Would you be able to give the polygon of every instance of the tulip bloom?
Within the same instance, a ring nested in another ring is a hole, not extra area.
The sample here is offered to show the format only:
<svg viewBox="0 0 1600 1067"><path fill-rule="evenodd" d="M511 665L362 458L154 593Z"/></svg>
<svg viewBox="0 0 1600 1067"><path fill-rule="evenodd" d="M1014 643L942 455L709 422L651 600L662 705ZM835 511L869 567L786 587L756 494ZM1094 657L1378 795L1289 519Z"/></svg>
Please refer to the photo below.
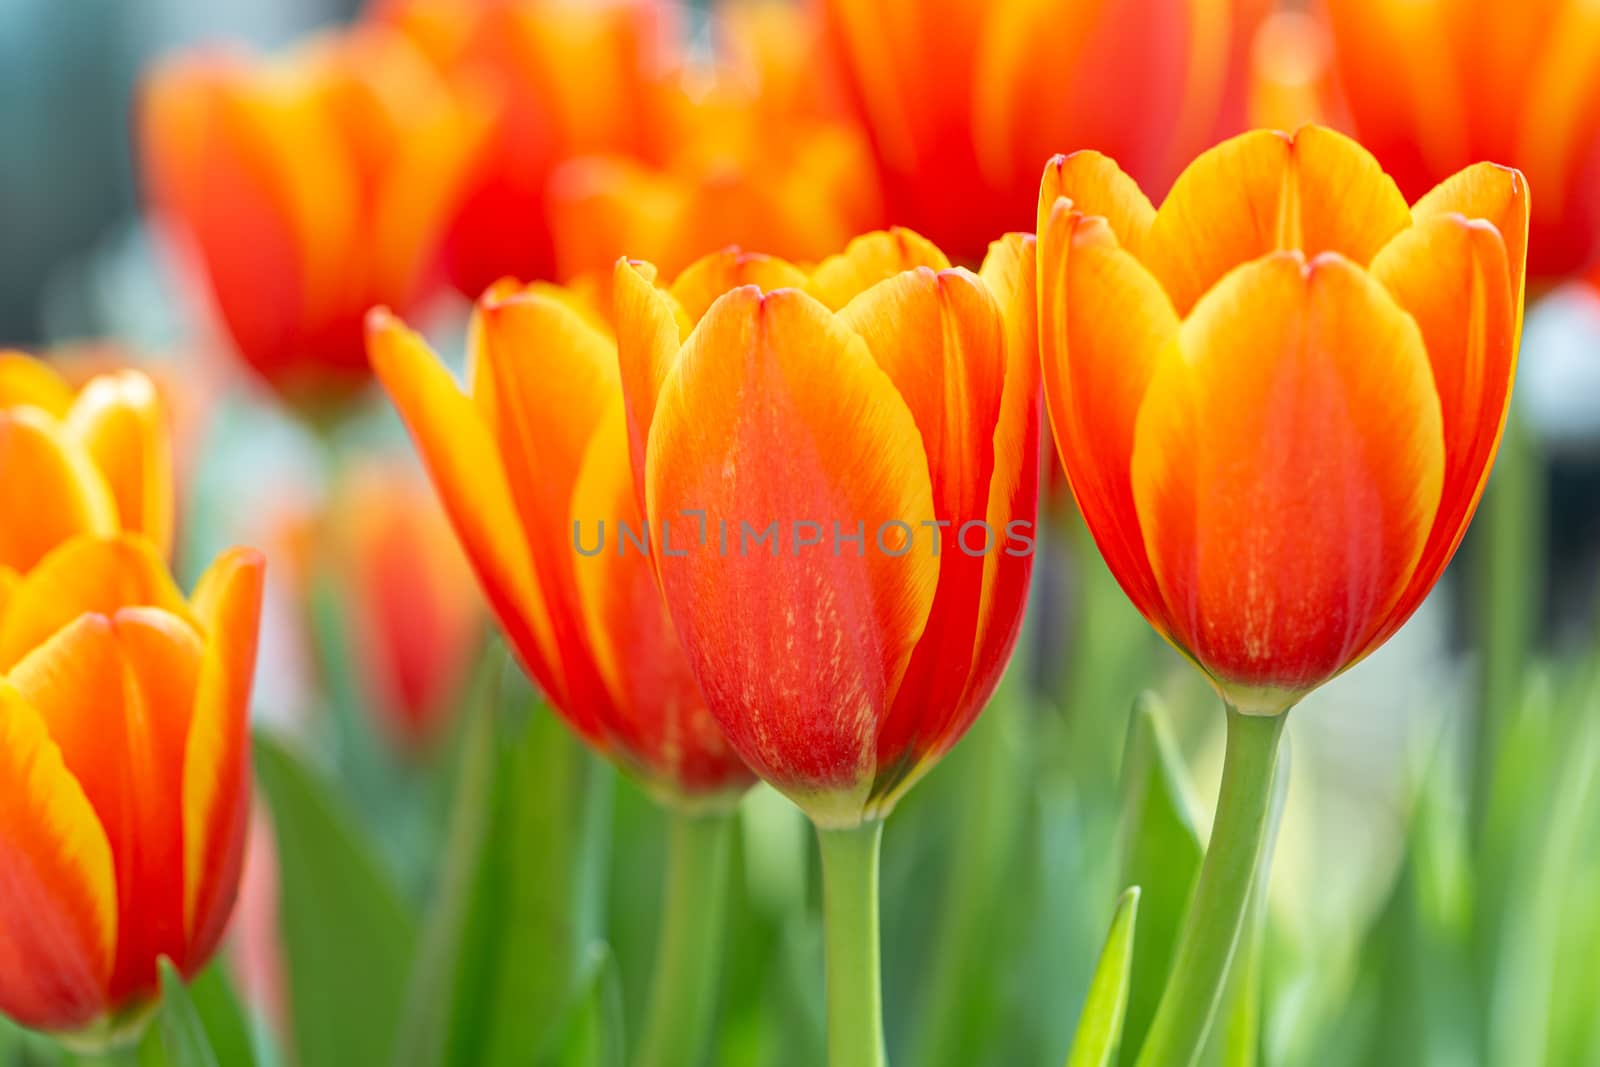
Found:
<svg viewBox="0 0 1600 1067"><path fill-rule="evenodd" d="M1039 163L1063 147L1100 149L1121 160L1144 183L1162 189L1195 151L1242 123L1248 46L1255 25L1270 5L1262 0L1057 0L822 0L828 30L850 94L875 146L890 221L922 230L958 258L977 261L993 234L1026 227L1033 204Z"/></svg>
<svg viewBox="0 0 1600 1067"><path fill-rule="evenodd" d="M350 643L374 711L389 735L410 750L423 750L445 722L480 644L482 616L471 569L434 495L421 477L396 462L370 462L353 470L338 488L327 522L333 576L347 594L343 602Z"/></svg>
<svg viewBox="0 0 1600 1067"><path fill-rule="evenodd" d="M1475 160L1491 160L1521 168L1538 193L1532 207L1528 270L1535 282L1556 282L1577 274L1600 246L1600 10L1584 0L1535 0L1525 3L1430 0L1395 4L1392 0L1325 0L1334 42L1334 58L1355 131L1393 176L1404 194L1413 198Z"/></svg>
<svg viewBox="0 0 1600 1067"><path fill-rule="evenodd" d="M850 826L885 815L897 797L962 735L991 695L1017 636L1032 557L1007 534L1031 535L1037 500L1036 392L1026 267L1032 243L1016 236L996 244L981 275L953 268L937 248L907 231L863 237L809 275L779 260L727 251L701 260L669 288L656 284L652 268L623 261L615 274L617 318L634 467L652 529L663 592L713 715L749 766L800 804L822 826ZM680 554L669 543L693 535L697 512L715 533ZM776 541L748 544L776 519Z"/></svg>
<svg viewBox="0 0 1600 1067"><path fill-rule="evenodd" d="M0 1012L29 1027L95 1040L116 1040L158 996L158 960L167 956L184 976L192 976L209 960L229 919L244 852L249 803L247 715L256 644L262 565L259 555L238 548L221 557L186 601L145 539L124 535L70 539L0 591L0 775L8 791L0 815Z"/></svg>
<svg viewBox="0 0 1600 1067"><path fill-rule="evenodd" d="M0 585L9 574L29 570L52 549L77 534L111 535L123 530L144 534L164 556L171 548L173 522L172 444L165 414L151 380L139 371L122 370L94 376L77 394L46 363L15 352L0 352L0 515Z"/></svg>
<svg viewBox="0 0 1600 1067"><path fill-rule="evenodd" d="M1209 675L1225 699L1246 712L1277 713L1375 648L1412 615L1457 548L1483 489L1508 410L1521 315L1528 204L1526 181L1516 171L1481 163L1448 180L1409 208L1394 183L1359 145L1331 131L1309 126L1294 137L1257 130L1199 156L1157 211L1115 164L1094 152L1056 158L1046 170L1039 208L1040 316L1045 392L1062 460L1087 523L1114 574L1148 621Z"/></svg>
<svg viewBox="0 0 1600 1067"><path fill-rule="evenodd" d="M525 667L567 722L589 745L617 760L668 800L689 807L717 806L742 792L750 778L706 711L657 592L648 556L617 541L595 555L577 551L595 539L601 521L615 535L619 522L641 529L632 493L615 343L603 318L577 297L554 286L492 286L477 306L468 392L464 395L424 342L387 311L375 311L368 322L373 364L408 426L499 623Z"/></svg>
<svg viewBox="0 0 1600 1067"><path fill-rule="evenodd" d="M204 282L213 308L242 359L277 389L295 399L312 400L349 391L368 378L362 330L364 312L379 302L412 312L435 290L444 227L485 126L484 110L468 94L455 94L400 33L376 26L325 37L280 58L260 59L221 53L183 57L159 67L144 86L139 126L150 202L176 239L190 273Z"/></svg>
<svg viewBox="0 0 1600 1067"><path fill-rule="evenodd" d="M613 155L650 165L661 163L671 136L670 113L683 104L683 91L663 44L679 33L671 6L651 0L620 0L601 4L542 0L502 0L490 3L460 3L455 0L400 0L380 5L379 16L415 35L451 82L480 88L491 105L488 131L450 216L444 262L450 283L472 300L503 275L547 279L559 277L551 221L552 177L564 162L583 155Z"/></svg>

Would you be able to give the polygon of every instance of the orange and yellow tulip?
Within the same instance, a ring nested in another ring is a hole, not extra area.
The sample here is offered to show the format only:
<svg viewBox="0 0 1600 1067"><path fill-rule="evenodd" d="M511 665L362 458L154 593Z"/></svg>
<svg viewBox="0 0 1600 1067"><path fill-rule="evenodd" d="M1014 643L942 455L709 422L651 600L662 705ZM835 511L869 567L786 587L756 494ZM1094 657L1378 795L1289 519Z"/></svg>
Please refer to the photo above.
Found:
<svg viewBox="0 0 1600 1067"><path fill-rule="evenodd" d="M1482 493L1508 411L1522 310L1528 210L1528 185L1517 171L1480 163L1452 177L1410 206L1376 160L1355 142L1321 127L1306 127L1295 135L1252 131L1204 153L1184 172L1158 210L1110 159L1088 151L1054 159L1045 172L1039 203L1039 309L1045 395L1063 465L1091 532L1121 586L1154 627L1206 672L1227 701L1246 712L1279 712L1377 647L1411 615L1451 560Z"/></svg>
<svg viewBox="0 0 1600 1067"><path fill-rule="evenodd" d="M994 234L1028 226L1041 163L1063 147L1101 150L1121 159L1143 184L1163 189L1186 160L1219 134L1241 128L1249 36L1269 4L1253 0L819 0L847 87L875 146L890 222L922 230L956 257L976 261Z"/></svg>
<svg viewBox="0 0 1600 1067"><path fill-rule="evenodd" d="M1585 0L1410 0L1324 0L1332 31L1335 63L1355 132L1394 177L1405 196L1416 197L1473 161L1488 160L1520 168L1534 189L1528 257L1529 276L1537 283L1556 282L1575 275L1600 251L1600 9Z"/></svg>
<svg viewBox="0 0 1600 1067"><path fill-rule="evenodd" d="M138 370L120 370L95 376L77 393L46 363L16 352L0 352L0 515L0 581L33 567L53 548L78 534L110 535L129 530L148 537L163 556L170 550L173 532L172 444L165 414L151 380Z"/></svg>
<svg viewBox="0 0 1600 1067"><path fill-rule="evenodd" d="M449 281L463 294L474 300L493 282L506 275L545 280L560 278L551 228L551 180L560 165L582 155L613 155L657 165L671 141L669 114L683 103L674 63L660 44L676 36L675 7L655 0L621 0L599 4L559 0L502 0L490 3L459 3L454 0L400 0L381 5L375 15L415 34L451 82L480 89L491 103L490 125L482 149L474 156L463 193L452 210L444 256Z"/></svg>
<svg viewBox="0 0 1600 1067"><path fill-rule="evenodd" d="M220 558L186 600L146 539L127 534L70 539L0 590L0 777L7 791L0 817L0 1012L28 1027L75 1035L82 1041L117 1040L158 996L158 960L166 956L187 977L208 962L228 921L239 879L249 814L248 712L260 602L262 562L256 553L236 548Z"/></svg>
<svg viewBox="0 0 1600 1067"><path fill-rule="evenodd" d="M660 599L647 553L617 546L595 554L578 551L602 521L615 534L619 522L640 530L632 488L615 341L604 317L573 293L544 283L521 288L510 282L493 285L479 301L472 334L468 392L464 394L423 341L386 310L375 311L368 322L373 364L408 426L496 617L523 665L562 716L585 741L632 771L664 798L683 807L717 806L739 795L751 780L706 711Z"/></svg>
<svg viewBox="0 0 1600 1067"><path fill-rule="evenodd" d="M1031 568L1031 536L1037 505L1038 398L1032 303L1032 239L1015 234L995 243L980 275L954 267L934 245L905 230L868 234L809 274L781 260L731 250L706 257L665 287L648 265L619 262L613 287L635 484L650 526L662 593L713 717L750 768L795 800L822 828L854 826L887 814L897 798L962 736L992 694L1017 636Z"/></svg>
<svg viewBox="0 0 1600 1067"><path fill-rule="evenodd" d="M482 611L470 567L429 485L409 467L393 460L371 460L352 469L340 484L325 524L334 578L341 586L351 649L379 726L408 750L422 750L436 737L462 688L482 635Z"/></svg>
<svg viewBox="0 0 1600 1067"><path fill-rule="evenodd" d="M185 56L158 67L144 86L139 127L148 198L173 237L188 275L203 283L213 309L242 359L278 390L295 399L316 400L346 393L369 379L361 326L367 309L380 303L413 312L436 290L444 228L487 124L483 102L450 89L402 34L376 26L324 37L281 57L255 58L226 52Z"/></svg>

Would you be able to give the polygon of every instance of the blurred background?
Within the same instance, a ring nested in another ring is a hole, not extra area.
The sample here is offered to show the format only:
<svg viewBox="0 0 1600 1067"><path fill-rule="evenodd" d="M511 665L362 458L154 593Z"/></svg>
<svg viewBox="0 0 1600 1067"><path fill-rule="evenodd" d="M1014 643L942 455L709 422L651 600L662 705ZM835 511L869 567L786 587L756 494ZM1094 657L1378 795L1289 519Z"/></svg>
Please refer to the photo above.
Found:
<svg viewBox="0 0 1600 1067"><path fill-rule="evenodd" d="M417 270L411 322L459 361L468 298L502 273L582 282L624 251L676 266L731 241L811 260L874 225L910 224L970 261L1002 230L1032 228L1031 187L1049 151L1106 147L1158 194L1197 149L1248 125L1326 121L1364 136L1413 199L1413 158L1380 151L1429 116L1377 117L1346 77L1367 33L1400 7L1483 27L1463 59L1447 35L1414 37L1413 48L1471 85L1514 67L1525 96L1568 115L1557 154L1473 127L1466 145L1499 162L1569 158L1575 199L1534 232L1553 254L1531 283L1513 432L1485 508L1443 584L1400 635L1294 712L1271 889L1215 1064L1599 1065L1600 773L1600 292L1588 265L1597 232L1581 191L1600 184L1600 74L1579 64L1553 88L1538 80L1565 38L1600 50L1600 26L1571 14L1583 4L1354 0L1318 7L1240 3L1200 56L1221 71L1211 115L1183 113L1192 83L1153 75L1194 46L1189 3L1110 4L1121 21L1099 66L1050 41L1042 14L977 59L960 51L962 18L981 25L983 4L930 4L926 19L953 21L941 37L906 4L828 4L823 29L797 7L729 1L678 7L641 37L630 78L673 81L668 104L619 91L616 70L559 35L523 56L525 81L450 83L460 100L491 93L512 147L538 143L539 179L516 221L470 233L472 212L504 211L522 185L464 195L439 259ZM218 248L169 222L194 208L162 175L156 134L140 125L154 70L199 48L282 55L358 19L393 26L446 81L476 40L464 26L495 0L364 5L313 0L0 0L0 344L50 356L71 376L127 361L149 368L173 413L182 482L181 577L235 541L265 548L273 571L257 692L263 813L225 965L200 995L226 1001L239 1025L228 1055L263 1064L610 1062L642 1010L659 908L663 818L643 792L584 751L534 697L489 626L471 577L389 404L358 379L287 365L214 267L231 262L271 304L271 243ZM1056 479L1024 646L992 711L890 821L884 868L886 993L891 1059L913 1066L1059 1063L1121 885L1146 884L1138 968L1160 970L1162 922L1175 928L1197 866L1219 770L1222 719L1210 691L1147 630L1106 574ZM821 945L810 829L786 802L760 788L743 807L716 1064L807 1066L821 1062ZM848 9L881 18L902 110L871 96ZM0 1062L56 1062L45 1045L0 1031ZM1147 1022L1158 987L1136 981L1129 1026ZM571 1L515 4L530 11L599 8ZM936 118L966 122L956 149ZM503 119L526 105L545 126ZM1159 697L1130 719L1144 689Z"/></svg>

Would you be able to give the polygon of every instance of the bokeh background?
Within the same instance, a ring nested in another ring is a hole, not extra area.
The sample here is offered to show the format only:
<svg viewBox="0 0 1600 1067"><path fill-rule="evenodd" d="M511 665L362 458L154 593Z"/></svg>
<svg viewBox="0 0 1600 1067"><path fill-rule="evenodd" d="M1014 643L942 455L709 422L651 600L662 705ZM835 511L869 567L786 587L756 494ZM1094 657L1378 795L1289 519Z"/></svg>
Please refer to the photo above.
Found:
<svg viewBox="0 0 1600 1067"><path fill-rule="evenodd" d="M649 798L576 745L530 691L497 641L397 420L376 394L331 428L291 414L235 360L182 281L171 242L145 211L133 117L141 76L161 55L221 39L272 50L359 16L358 4L304 0L0 0L0 345L47 354L71 371L131 360L152 370L174 414L182 476L181 578L227 543L252 542L269 553L271 584L256 702L266 803L226 960L200 994L236 1004L235 1054L264 1064L609 1062L639 1019L654 941L665 824ZM1600 600L1600 290L1575 274L1530 305L1515 401L1524 455L1494 535L1482 516L1442 586L1388 646L1295 710L1271 890L1250 952L1261 1013L1215 1050L1215 1063L1513 1065L1600 1063L1600 699L1595 610ZM1059 486L1045 505L1047 528L1025 642L996 706L890 822L883 879L886 1006L892 1060L918 1066L1059 1063L1121 883L1146 881L1144 925L1175 921L1195 869L1219 769L1221 719L1213 695L1150 634L1103 571ZM821 1062L821 950L815 858L803 817L762 788L742 808L716 1064L806 1067ZM1309 12L1293 7L1265 20L1249 41L1249 85L1236 124L1339 116L1330 42ZM725 9L683 8L684 48L709 55ZM458 355L466 305L447 296L430 309L429 334ZM1170 755L1177 776L1125 774L1127 739ZM0 1028L0 1062L54 1062L59 1053ZM1129 718L1143 690L1160 694L1152 716ZM802 69L800 95L822 94L820 73ZM440 976L474 973L465 993Z"/></svg>

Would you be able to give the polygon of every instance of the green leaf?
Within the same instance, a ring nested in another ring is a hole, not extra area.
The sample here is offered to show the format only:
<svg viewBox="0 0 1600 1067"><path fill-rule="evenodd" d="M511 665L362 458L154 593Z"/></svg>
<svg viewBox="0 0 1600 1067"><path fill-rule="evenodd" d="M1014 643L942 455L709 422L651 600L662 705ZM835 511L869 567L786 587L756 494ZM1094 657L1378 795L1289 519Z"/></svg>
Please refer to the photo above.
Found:
<svg viewBox="0 0 1600 1067"><path fill-rule="evenodd" d="M155 1023L148 1029L140 1046L138 1059L142 1067L218 1067L218 1059L210 1044L205 1027L180 974L168 959L164 957L159 962L162 1001Z"/></svg>
<svg viewBox="0 0 1600 1067"><path fill-rule="evenodd" d="M568 1018L558 1056L552 1061L564 1067L624 1067L626 1043L621 984L615 958L603 942L591 946L580 982L581 993Z"/></svg>
<svg viewBox="0 0 1600 1067"><path fill-rule="evenodd" d="M323 782L277 741L258 734L256 748L259 777L271 807L276 835L280 882L280 922L286 958L295 1059L303 1067L347 1067L351 1064L379 1064L390 1060L404 1009L406 976L410 971L416 940L414 920L395 889L390 876Z"/></svg>
<svg viewBox="0 0 1600 1067"><path fill-rule="evenodd" d="M1123 852L1121 886L1141 886L1140 931L1134 946L1131 979L1121 1045L1121 1063L1131 1064L1137 1055L1161 997L1204 852L1190 807L1182 763L1167 732L1162 704L1154 694L1145 693L1135 701L1124 758L1122 789L1123 803Z"/></svg>
<svg viewBox="0 0 1600 1067"><path fill-rule="evenodd" d="M526 708L534 699L525 681L509 679L504 700L488 699L469 730L446 868L409 1000L416 1013L433 1013L413 1026L394 1060L405 1067L524 1065L559 1041L558 1031L589 982L592 946L601 940L601 920L613 771L585 748L555 716L540 706L531 714L504 714L495 704Z"/></svg>
<svg viewBox="0 0 1600 1067"><path fill-rule="evenodd" d="M256 1062L251 1025L221 964L214 963L189 982L188 995L201 1022L218 1062L229 1067L248 1067Z"/></svg>
<svg viewBox="0 0 1600 1067"><path fill-rule="evenodd" d="M1116 908L1106 942L1092 980L1067 1062L1067 1067L1108 1067L1115 1062L1122 1032L1128 997L1135 942L1135 931L1141 890L1137 885L1124 891Z"/></svg>

